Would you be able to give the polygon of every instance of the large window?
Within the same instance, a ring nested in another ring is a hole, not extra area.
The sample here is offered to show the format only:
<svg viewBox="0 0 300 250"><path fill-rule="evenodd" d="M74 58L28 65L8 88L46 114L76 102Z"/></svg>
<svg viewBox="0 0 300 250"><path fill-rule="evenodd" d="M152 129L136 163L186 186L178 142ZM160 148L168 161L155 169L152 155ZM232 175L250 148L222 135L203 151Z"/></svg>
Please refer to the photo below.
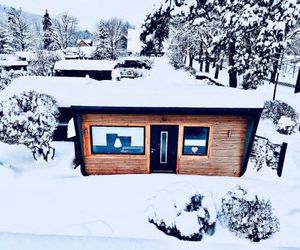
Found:
<svg viewBox="0 0 300 250"><path fill-rule="evenodd" d="M208 152L209 131L209 127L184 127L184 136L183 151L183 155L202 155L206 156Z"/></svg>
<svg viewBox="0 0 300 250"><path fill-rule="evenodd" d="M145 150L144 149L144 127L123 127L101 126L91 126L92 140L92 153L95 154L144 154Z"/></svg>

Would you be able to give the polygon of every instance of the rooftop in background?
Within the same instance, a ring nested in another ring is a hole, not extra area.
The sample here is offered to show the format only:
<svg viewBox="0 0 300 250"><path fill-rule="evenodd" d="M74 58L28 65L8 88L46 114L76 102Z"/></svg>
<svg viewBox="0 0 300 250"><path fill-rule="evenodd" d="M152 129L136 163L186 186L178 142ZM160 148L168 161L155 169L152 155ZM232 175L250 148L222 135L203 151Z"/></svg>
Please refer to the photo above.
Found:
<svg viewBox="0 0 300 250"><path fill-rule="evenodd" d="M113 70L117 63L116 61L104 60L63 60L55 63L55 65L54 69L57 70L78 70L82 71L87 70L92 70L96 71L105 70Z"/></svg>

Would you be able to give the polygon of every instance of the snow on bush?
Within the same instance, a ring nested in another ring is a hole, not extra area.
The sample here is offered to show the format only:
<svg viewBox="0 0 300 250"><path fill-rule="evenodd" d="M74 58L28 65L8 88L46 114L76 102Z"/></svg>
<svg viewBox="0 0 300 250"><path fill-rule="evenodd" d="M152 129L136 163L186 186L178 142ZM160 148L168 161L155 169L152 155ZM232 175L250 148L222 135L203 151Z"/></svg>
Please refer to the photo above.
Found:
<svg viewBox="0 0 300 250"><path fill-rule="evenodd" d="M273 234L279 231L279 220L273 215L271 203L269 200L259 199L257 195L251 194L239 186L238 186L233 190L228 192L222 200L222 205L220 210L218 213L218 217L221 223L225 226L232 232L239 237L249 239L254 242L258 242L262 240L270 238Z"/></svg>
<svg viewBox="0 0 300 250"><path fill-rule="evenodd" d="M30 91L15 95L0 103L0 141L10 144L22 144L28 147L32 152L35 159L39 156L42 156L45 161L48 161L49 156L54 157L55 149L49 145L52 140L54 131L58 124L58 119L59 112L56 101L50 95L38 93L34 91Z"/></svg>
<svg viewBox="0 0 300 250"><path fill-rule="evenodd" d="M185 186L183 187L176 186L169 190L164 190L152 199L151 211L148 218L149 222L154 224L157 228L165 233L165 234L176 237L181 240L199 241L203 238L204 234L212 235L215 229L216 215L215 207L211 198L211 195L204 192L200 192L190 187Z"/></svg>
<svg viewBox="0 0 300 250"><path fill-rule="evenodd" d="M264 111L263 109L262 115L262 119L271 119L275 125L277 130L279 133L288 135L293 133L298 125L299 123L299 117L297 113L294 108L291 107L291 106L284 102L276 100L272 101L269 101L265 102Z"/></svg>
<svg viewBox="0 0 300 250"><path fill-rule="evenodd" d="M28 66L28 70L31 75L40 76L51 76L53 73L54 66L56 62L62 60L62 58L58 53L53 51L40 50L35 52L35 56Z"/></svg>
<svg viewBox="0 0 300 250"><path fill-rule="evenodd" d="M17 77L25 76L29 75L29 73L25 71L21 70L15 70L5 71L3 70L0 74L0 91L7 87L13 80L14 79L19 78Z"/></svg>
<svg viewBox="0 0 300 250"><path fill-rule="evenodd" d="M277 170L278 168L279 161L281 149L282 145L273 143L268 140L267 138L256 136L251 150L250 159L254 164L256 171L258 171L263 168L268 167L272 169L273 170Z"/></svg>

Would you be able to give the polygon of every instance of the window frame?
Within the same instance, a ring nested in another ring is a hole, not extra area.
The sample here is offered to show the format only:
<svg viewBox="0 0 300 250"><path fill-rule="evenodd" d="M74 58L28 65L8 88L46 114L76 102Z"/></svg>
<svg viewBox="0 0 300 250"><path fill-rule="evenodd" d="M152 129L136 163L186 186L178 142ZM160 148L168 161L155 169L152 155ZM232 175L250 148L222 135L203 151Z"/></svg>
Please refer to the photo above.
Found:
<svg viewBox="0 0 300 250"><path fill-rule="evenodd" d="M91 154L94 155L116 155L120 156L124 155L141 156L145 156L146 151L145 146L146 148L146 130L145 126L131 126L113 125L90 125L90 144ZM95 127L107 127L126 128L142 128L143 130L143 152L141 153L128 153L130 152L122 153L115 153L109 152L111 153L98 153L93 151L93 132L92 128Z"/></svg>
<svg viewBox="0 0 300 250"><path fill-rule="evenodd" d="M182 150L182 156L187 157L209 157L210 151L210 145L211 133L212 129L211 126L205 125L201 126L183 126ZM188 154L184 153L185 143L185 139L186 133L185 128L206 128L208 129L206 145L206 154Z"/></svg>

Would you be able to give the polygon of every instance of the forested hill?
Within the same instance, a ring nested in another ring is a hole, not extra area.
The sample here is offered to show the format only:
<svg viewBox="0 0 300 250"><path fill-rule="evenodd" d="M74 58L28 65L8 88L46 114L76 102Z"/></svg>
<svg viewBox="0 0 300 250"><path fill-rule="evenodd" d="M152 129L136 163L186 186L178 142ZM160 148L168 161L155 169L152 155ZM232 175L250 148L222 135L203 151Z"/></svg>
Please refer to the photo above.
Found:
<svg viewBox="0 0 300 250"><path fill-rule="evenodd" d="M33 14L25 11L22 11L26 20L27 20L30 25L30 26L34 27L37 23L38 24L40 25L42 21L42 15ZM7 23L7 11L9 10L10 6L2 5L0 3L0 23L5 24ZM17 9L19 8L17 7L13 6Z"/></svg>

